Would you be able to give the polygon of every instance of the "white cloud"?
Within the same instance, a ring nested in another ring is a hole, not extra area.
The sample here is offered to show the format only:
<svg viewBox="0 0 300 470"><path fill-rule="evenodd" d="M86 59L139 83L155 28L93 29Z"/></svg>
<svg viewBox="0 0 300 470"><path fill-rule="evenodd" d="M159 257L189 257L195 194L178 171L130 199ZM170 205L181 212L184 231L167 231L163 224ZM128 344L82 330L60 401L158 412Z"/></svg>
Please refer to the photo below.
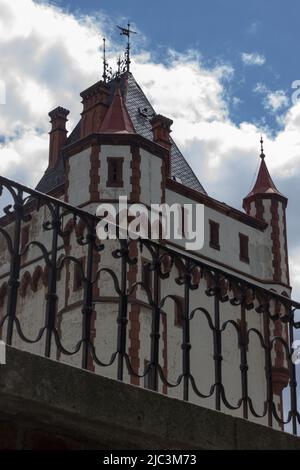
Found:
<svg viewBox="0 0 300 470"><path fill-rule="evenodd" d="M284 90L279 90L271 91L264 83L258 82L254 88L253 91L258 94L264 95L262 103L265 109L269 111L274 114L286 107L290 104L290 101ZM280 117L280 121L282 124L282 117Z"/></svg>
<svg viewBox="0 0 300 470"><path fill-rule="evenodd" d="M272 92L267 95L266 100L266 109L270 109L271 111L275 113L285 107L289 105L289 98L288 98L283 90L276 90L276 91L272 93Z"/></svg>
<svg viewBox="0 0 300 470"><path fill-rule="evenodd" d="M256 34L258 32L258 28L259 29L261 24L260 21L254 21L254 23L253 21L247 29L246 32L249 34Z"/></svg>
<svg viewBox="0 0 300 470"><path fill-rule="evenodd" d="M247 66L253 66L251 65L261 66L265 64L266 60L264 56L265 55L260 54L256 52L249 53L243 52L241 56L243 64Z"/></svg>
<svg viewBox="0 0 300 470"><path fill-rule="evenodd" d="M176 121L181 120L195 123L203 121L226 120L228 115L228 109L223 95L224 91L222 84L222 79L228 79L232 73L232 69L224 66L216 67L210 70L205 69L195 58L193 54L177 54L176 56L172 53L168 62L168 66L161 64L154 64L149 57L134 59L133 64L134 74L141 87L147 90L147 95L156 110L164 114L170 115Z"/></svg>
<svg viewBox="0 0 300 470"><path fill-rule="evenodd" d="M257 93L266 94L270 91L269 90L266 85L261 82L258 82L253 89L254 92Z"/></svg>

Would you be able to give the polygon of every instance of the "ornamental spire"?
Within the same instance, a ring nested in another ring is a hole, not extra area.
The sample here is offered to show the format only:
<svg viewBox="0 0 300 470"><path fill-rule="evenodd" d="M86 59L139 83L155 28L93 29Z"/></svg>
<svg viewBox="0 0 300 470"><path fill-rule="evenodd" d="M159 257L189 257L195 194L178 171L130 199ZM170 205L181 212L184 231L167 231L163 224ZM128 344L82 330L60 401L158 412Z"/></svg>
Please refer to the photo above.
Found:
<svg viewBox="0 0 300 470"><path fill-rule="evenodd" d="M260 156L261 160L259 169L256 181L250 193L245 197L244 201L257 195L278 195L284 197L278 190L273 181L270 175L268 168L266 164L263 143L263 138L262 135L260 141L261 147L261 151Z"/></svg>
<svg viewBox="0 0 300 470"><path fill-rule="evenodd" d="M127 46L125 54L125 61L126 71L129 72L130 72L130 62L131 64L130 55L130 51L131 47L130 40L130 35L133 34L137 34L137 32L131 30L130 28L130 24L128 21L127 28L121 27L122 26L117 26L121 32L120 35L128 36L127 37Z"/></svg>
<svg viewBox="0 0 300 470"><path fill-rule="evenodd" d="M104 36L103 39L103 72L102 77L105 84L107 81L107 68L108 66L106 58L106 40Z"/></svg>
<svg viewBox="0 0 300 470"><path fill-rule="evenodd" d="M263 138L261 134L260 145L261 143L261 149L260 158L263 160L265 157L263 145Z"/></svg>

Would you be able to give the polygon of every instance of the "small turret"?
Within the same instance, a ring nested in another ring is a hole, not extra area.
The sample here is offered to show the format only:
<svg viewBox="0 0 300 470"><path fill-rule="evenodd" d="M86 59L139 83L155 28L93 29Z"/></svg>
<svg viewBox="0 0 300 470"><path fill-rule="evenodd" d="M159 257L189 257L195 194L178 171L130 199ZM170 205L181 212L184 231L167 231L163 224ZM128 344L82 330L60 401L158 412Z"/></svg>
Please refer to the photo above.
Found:
<svg viewBox="0 0 300 470"><path fill-rule="evenodd" d="M263 148L263 140L261 137L261 151L260 155L261 161L256 181L253 188L243 201L243 207L247 214L265 221L268 225L267 231L269 232L272 244L272 251L273 281L277 284L289 285L288 253L287 248L286 213L286 209L288 200L283 194L278 191L269 173L265 160L265 156Z"/></svg>

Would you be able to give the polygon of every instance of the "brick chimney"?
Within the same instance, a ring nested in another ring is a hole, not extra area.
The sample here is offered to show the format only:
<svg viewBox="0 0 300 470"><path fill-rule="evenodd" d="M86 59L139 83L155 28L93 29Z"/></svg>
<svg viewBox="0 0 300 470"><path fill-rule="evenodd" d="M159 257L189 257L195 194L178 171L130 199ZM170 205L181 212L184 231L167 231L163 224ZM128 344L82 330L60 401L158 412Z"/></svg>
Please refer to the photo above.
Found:
<svg viewBox="0 0 300 470"><path fill-rule="evenodd" d="M108 108L108 98L110 93L107 84L101 81L99 81L81 93L83 107L81 125L81 139L93 133L99 133L102 122L105 114Z"/></svg>
<svg viewBox="0 0 300 470"><path fill-rule="evenodd" d="M154 142L155 142L164 147L169 151L170 151L171 147L170 136L171 130L171 126L174 122L172 120L162 115L158 114L153 117L150 122L152 126L153 136Z"/></svg>
<svg viewBox="0 0 300 470"><path fill-rule="evenodd" d="M171 170L171 160L170 155L171 145L172 145L170 140L171 126L174 122L172 120L162 115L158 114L153 117L150 121L152 126L153 138L154 141L163 147L168 151L168 158L166 161L166 175L170 176Z"/></svg>
<svg viewBox="0 0 300 470"><path fill-rule="evenodd" d="M61 149L66 143L67 136L67 132L66 127L67 117L70 111L61 107L58 107L53 110L49 112L50 122L52 126L50 133L49 148L49 163L48 167L53 168L58 160Z"/></svg>

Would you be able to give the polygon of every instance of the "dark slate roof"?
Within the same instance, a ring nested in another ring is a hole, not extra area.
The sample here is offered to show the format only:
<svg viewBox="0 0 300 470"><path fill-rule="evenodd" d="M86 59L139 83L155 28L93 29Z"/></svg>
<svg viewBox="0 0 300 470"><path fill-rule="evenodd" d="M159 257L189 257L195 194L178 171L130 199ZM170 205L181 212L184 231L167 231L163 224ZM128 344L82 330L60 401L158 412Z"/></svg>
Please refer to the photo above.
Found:
<svg viewBox="0 0 300 470"><path fill-rule="evenodd" d="M156 113L140 87L135 80L132 74L128 74L128 85L127 94L125 94L125 100L128 111L134 126L137 133L153 141L152 125L151 127L149 117ZM171 149L171 175L180 179L183 184L193 189L203 192L206 192L173 140L171 139L172 144ZM147 111L143 116L140 111L144 110L146 107Z"/></svg>
<svg viewBox="0 0 300 470"><path fill-rule="evenodd" d="M124 101L130 117L134 126L136 133L141 135L149 140L153 140L152 127L150 123L151 118L155 112L147 98L131 73L127 73L122 76L120 86ZM180 182L190 188L203 193L206 192L175 143L171 137L172 146L171 147L171 173L173 177L179 178ZM46 171L43 177L36 188L40 191L47 192L63 183L64 176L63 163L61 158L55 168ZM67 139L67 145L75 142L80 139L80 120ZM116 81L114 79L109 82L110 92L110 101L113 99Z"/></svg>
<svg viewBox="0 0 300 470"><path fill-rule="evenodd" d="M64 183L64 168L63 159L59 158L54 168L50 169L47 169L43 176L36 187L36 191L37 190L44 193L48 193L52 190L60 186Z"/></svg>

